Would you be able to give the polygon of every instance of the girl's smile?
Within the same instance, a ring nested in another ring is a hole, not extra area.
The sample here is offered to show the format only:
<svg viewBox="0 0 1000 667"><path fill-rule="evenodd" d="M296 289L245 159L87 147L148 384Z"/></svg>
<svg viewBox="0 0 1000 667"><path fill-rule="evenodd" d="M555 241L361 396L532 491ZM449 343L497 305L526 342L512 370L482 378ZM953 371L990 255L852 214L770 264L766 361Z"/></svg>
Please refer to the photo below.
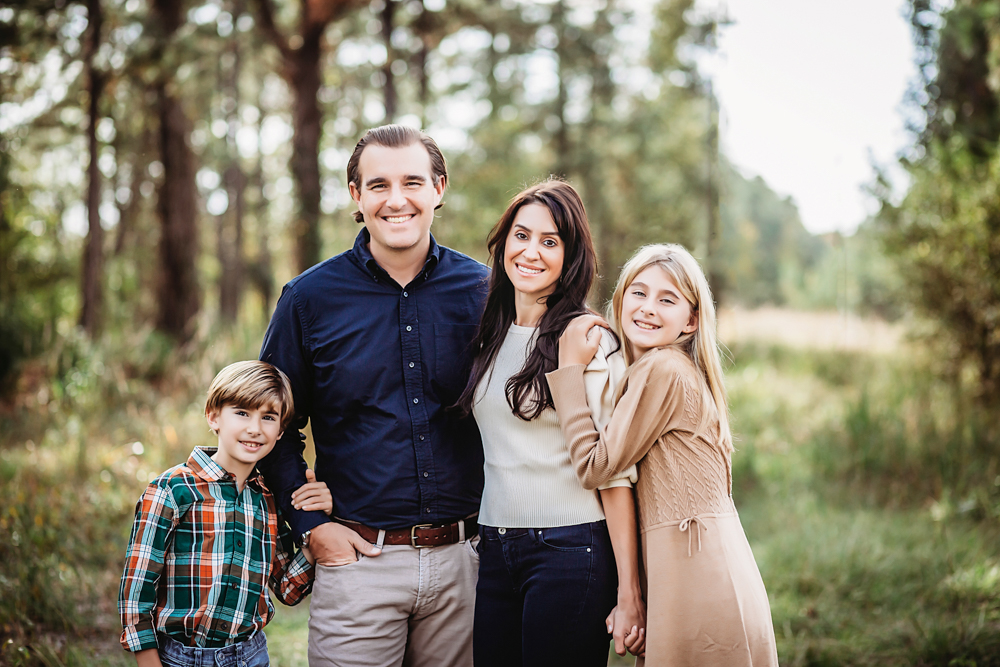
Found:
<svg viewBox="0 0 1000 667"><path fill-rule="evenodd" d="M659 266L653 265L639 272L623 294L621 319L623 332L637 359L649 350L671 344L683 334L697 330L697 314L669 274Z"/></svg>

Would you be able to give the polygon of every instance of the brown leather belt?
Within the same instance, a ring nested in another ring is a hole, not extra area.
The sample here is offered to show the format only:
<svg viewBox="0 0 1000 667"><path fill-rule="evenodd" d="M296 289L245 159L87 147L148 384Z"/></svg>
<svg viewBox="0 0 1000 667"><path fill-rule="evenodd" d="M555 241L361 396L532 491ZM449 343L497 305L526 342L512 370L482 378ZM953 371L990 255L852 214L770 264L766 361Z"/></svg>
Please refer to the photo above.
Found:
<svg viewBox="0 0 1000 667"><path fill-rule="evenodd" d="M383 543L389 545L409 545L417 548L447 545L458 543L461 539L459 522L439 525L431 524L423 524L404 529L386 530ZM338 518L332 519L346 526L355 531L368 542L377 543L379 530L362 524ZM464 535L466 540L471 539L478 534L477 515L464 519Z"/></svg>

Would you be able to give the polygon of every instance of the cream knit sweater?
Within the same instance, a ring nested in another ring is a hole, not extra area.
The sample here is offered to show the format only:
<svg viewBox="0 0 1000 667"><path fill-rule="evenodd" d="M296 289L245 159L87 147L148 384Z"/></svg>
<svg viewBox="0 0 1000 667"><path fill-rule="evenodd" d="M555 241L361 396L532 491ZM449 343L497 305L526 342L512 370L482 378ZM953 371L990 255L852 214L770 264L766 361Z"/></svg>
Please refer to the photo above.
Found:
<svg viewBox="0 0 1000 667"><path fill-rule="evenodd" d="M478 386L473 411L481 432L485 457L485 483L479 520L482 525L513 528L566 526L597 521L604 518L598 494L584 489L577 478L556 412L550 408L528 423L513 414L505 396L506 380L521 370L534 344L537 329L512 324L498 353L493 366ZM620 352L610 354L614 347L613 339L605 332L599 352L583 374L585 389L595 422L601 427L611 418L615 386L626 370ZM635 467L631 467L600 488L629 485L636 481Z"/></svg>

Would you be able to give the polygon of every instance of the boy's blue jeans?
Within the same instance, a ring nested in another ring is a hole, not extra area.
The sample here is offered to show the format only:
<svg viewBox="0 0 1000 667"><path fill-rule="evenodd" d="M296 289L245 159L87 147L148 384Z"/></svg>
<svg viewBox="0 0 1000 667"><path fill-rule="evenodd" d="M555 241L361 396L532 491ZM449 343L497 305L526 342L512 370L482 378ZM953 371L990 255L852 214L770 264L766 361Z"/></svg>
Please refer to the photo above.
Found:
<svg viewBox="0 0 1000 667"><path fill-rule="evenodd" d="M245 641L227 647L212 649L205 649L186 646L164 635L159 636L159 656L164 667L267 667L269 663L266 638L262 631Z"/></svg>

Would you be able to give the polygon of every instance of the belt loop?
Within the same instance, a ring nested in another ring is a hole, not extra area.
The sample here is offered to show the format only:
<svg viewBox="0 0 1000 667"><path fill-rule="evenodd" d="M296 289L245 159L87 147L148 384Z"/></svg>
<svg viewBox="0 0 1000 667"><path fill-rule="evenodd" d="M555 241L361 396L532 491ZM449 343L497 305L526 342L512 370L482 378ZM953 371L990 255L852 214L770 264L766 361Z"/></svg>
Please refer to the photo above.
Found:
<svg viewBox="0 0 1000 667"><path fill-rule="evenodd" d="M466 520L462 519L457 522L458 526L458 530L459 540L460 543L464 543L466 541L465 526L465 521Z"/></svg>
<svg viewBox="0 0 1000 667"><path fill-rule="evenodd" d="M378 534L375 546L380 550L383 548L386 531L382 529L378 530Z"/></svg>

